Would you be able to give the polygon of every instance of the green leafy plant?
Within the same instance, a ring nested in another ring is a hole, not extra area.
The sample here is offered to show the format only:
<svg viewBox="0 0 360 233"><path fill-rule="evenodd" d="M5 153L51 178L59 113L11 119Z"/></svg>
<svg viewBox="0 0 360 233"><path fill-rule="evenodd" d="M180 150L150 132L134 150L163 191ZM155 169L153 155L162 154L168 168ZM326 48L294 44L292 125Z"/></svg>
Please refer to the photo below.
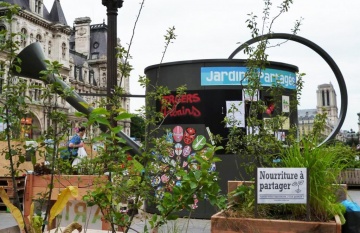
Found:
<svg viewBox="0 0 360 233"><path fill-rule="evenodd" d="M231 126L230 131L227 137L226 151L230 153L237 154L241 157L243 162L241 164L248 176L252 176L256 167L272 166L274 160L279 157L283 148L290 145L297 140L297 133L295 125L291 125L287 133L285 141L280 140L275 137L273 133L284 130L285 122L290 115L296 114L296 110L298 105L303 85L303 73L297 74L296 80L296 90L290 94L290 105L289 113L284 113L274 106L281 106L281 97L284 92L284 88L281 84L279 78L275 77L271 87L264 88L261 84L261 74L269 65L267 50L271 47L281 46L281 43L271 46L266 35L271 35L273 26L276 20L283 14L289 11L292 1L290 0L284 0L277 8L277 12L271 20L270 13L273 9L272 2L268 0L265 0L262 21L262 25L258 23L258 17L253 14L249 14L249 18L246 22L247 26L251 31L252 38L263 35L263 39L254 46L249 46L244 49L244 53L248 56L246 63L247 71L244 77L240 82L241 86L250 97L250 100L242 103L246 105L247 118L246 116L246 123L249 133L237 127L238 122L227 118L224 119L224 123ZM292 32L295 35L299 30L301 23L301 19L295 22ZM229 114L237 108L232 107L228 112ZM243 87L243 80L247 80L247 85ZM258 95L264 96L267 98L257 98ZM265 121L264 115L267 116Z"/></svg>
<svg viewBox="0 0 360 233"><path fill-rule="evenodd" d="M233 191L228 194L229 198L229 204L231 207L231 209L234 209L236 213L234 213L230 211L225 212L227 216L236 216L253 217L255 201L254 197L255 193L255 188L254 183L249 183L251 184L245 184L237 186L237 188Z"/></svg>
<svg viewBox="0 0 360 233"><path fill-rule="evenodd" d="M310 142L303 140L299 143L293 144L290 148L286 149L282 157L282 161L280 165L284 167L304 167L308 169L310 183L309 187L310 191L310 197L311 219L318 221L328 221L334 218L335 215L339 215L343 223L345 222L343 215L345 211L345 209L343 205L337 201L336 193L341 188L338 184L338 179L343 168L343 158L334 152L333 148L324 146L314 147ZM294 205L289 208L294 216L304 216L306 213L306 206L302 205Z"/></svg>
<svg viewBox="0 0 360 233"><path fill-rule="evenodd" d="M344 191L338 182L340 174L344 167L344 158L338 154L333 153L344 146L332 146L324 145L320 147L315 146L308 140L304 139L297 143L294 143L289 147L283 150L280 155L281 161L277 166L290 168L299 167L308 168L309 180L309 186L310 214L311 212L310 221L317 221L326 222L334 219L334 215L338 215L343 223L345 222L344 216L345 210L344 206L338 201L338 196L339 191ZM239 185L233 192L229 193L231 208L225 214L231 216L254 217L255 200L254 189L254 183ZM264 218L268 218L302 220L306 220L307 210L307 206L302 204L293 205L285 204L263 204L258 206L258 217Z"/></svg>
<svg viewBox="0 0 360 233"><path fill-rule="evenodd" d="M44 205L46 209L44 217L40 214L31 212L30 221L30 225L24 225L22 229L26 232L40 232L44 231L45 225L54 215L50 208L53 178L55 167L55 162L58 157L59 145L68 131L69 126L67 114L59 104L56 90L60 87L55 84L48 84L44 87L37 84L28 84L26 79L16 76L16 72L21 72L22 62L17 56L20 49L20 40L17 38L24 38L24 34L13 31L13 21L20 11L20 7L16 5L12 5L4 2L0 2L2 8L4 13L0 17L1 21L7 24L7 29L0 32L4 39L0 45L0 52L7 56L6 62L1 62L0 66L1 74L6 76L5 83L1 83L1 88L0 99L1 103L0 108L1 116L6 126L2 134L8 145L1 151L1 155L5 157L9 162L9 174L13 180L14 200L15 208L21 210L17 185L15 178L26 172L19 167L25 162L26 154L26 150L31 150L31 162L34 167L43 173L47 172L52 173L49 191L41 195L40 205ZM27 91L34 91L35 88L38 93L37 105L43 103L47 113L47 116L53 127L49 127L48 131L44 131L38 142L40 146L36 148L31 148L25 145L26 136L24 137L27 130L31 130L29 126L24 126L20 121L31 115L29 106L34 103L32 97L26 95ZM56 75L59 76L59 70L62 65L57 62L44 61L48 69L40 72L39 76L44 79L48 76ZM42 159L49 154L48 159L49 165L37 161L38 158ZM53 139L53 146L47 147L44 142L46 139ZM21 216L15 216L24 223L24 217L20 211ZM65 98L68 93L64 93L60 96Z"/></svg>
<svg viewBox="0 0 360 233"><path fill-rule="evenodd" d="M93 138L93 142L104 142L104 148L99 151L97 157L93 160L104 165L104 171L108 172L111 178L106 182L102 181L82 199L90 206L97 205L100 209L104 218L111 224L111 228L114 233L116 226L121 226L125 233L132 229L131 225L135 216L136 211L122 211L122 206L128 204L128 210L140 209L144 202L155 206L158 212L147 220L151 229L157 229L168 221L177 219L179 211L187 210L191 213L194 209L197 202L205 199L214 205L221 207L225 205L225 199L220 194L220 188L218 184L218 172L209 172L212 165L219 160L214 154L219 148L209 145L206 150L199 152L188 161L193 165L189 170L185 171L179 161L174 163L169 160L169 154L173 144L166 141L166 136L160 137L156 134L166 116L150 107L156 105L148 105L144 112L140 113L140 116L146 116L144 122L144 139L141 149L142 153L130 155L129 147L125 145L125 140L118 135L123 128L112 121L117 122L132 118L134 116L126 112L118 101L124 90L119 88L115 90L114 97L103 102L89 114L87 125L99 125L107 129ZM155 85L147 94L147 101L161 100L169 91L167 87ZM168 47L176 37L174 32L175 28L170 28L167 32L163 58ZM167 186L160 188L153 183L162 176L166 176ZM185 93L185 87L179 87L177 91L178 95ZM150 84L144 76L140 83L145 86ZM163 102L165 108L173 109L170 104ZM144 226L144 232L149 232L148 225Z"/></svg>

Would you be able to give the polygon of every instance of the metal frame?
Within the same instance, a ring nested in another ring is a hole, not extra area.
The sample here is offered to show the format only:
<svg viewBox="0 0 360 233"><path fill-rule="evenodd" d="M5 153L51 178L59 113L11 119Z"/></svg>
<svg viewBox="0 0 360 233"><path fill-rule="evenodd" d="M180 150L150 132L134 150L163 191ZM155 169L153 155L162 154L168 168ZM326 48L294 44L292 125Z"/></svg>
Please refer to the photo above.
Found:
<svg viewBox="0 0 360 233"><path fill-rule="evenodd" d="M310 48L321 56L325 60L332 70L336 77L337 81L339 85L341 98L341 105L339 118L338 122L336 126L330 134L323 142L319 144L319 146L335 138L337 134L340 130L342 126L345 119L348 105L348 98L346 86L345 81L341 72L339 68L335 62L326 51L316 44L309 40L299 36L291 34L283 33L271 33L267 34L253 38L240 45L229 57L229 59L233 59L235 55L245 48L252 44L253 44L262 40L279 39L283 39L292 41L297 42L306 46Z"/></svg>

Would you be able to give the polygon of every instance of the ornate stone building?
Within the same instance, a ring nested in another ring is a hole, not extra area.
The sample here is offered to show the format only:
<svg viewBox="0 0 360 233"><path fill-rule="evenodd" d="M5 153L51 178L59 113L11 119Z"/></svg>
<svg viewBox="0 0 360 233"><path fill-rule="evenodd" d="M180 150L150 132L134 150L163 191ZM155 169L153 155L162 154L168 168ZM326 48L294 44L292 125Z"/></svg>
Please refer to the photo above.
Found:
<svg viewBox="0 0 360 233"><path fill-rule="evenodd" d="M298 125L299 133L300 137L307 134L311 132L313 127L314 121L316 114L327 112L327 119L324 132L323 130L323 136L328 136L334 128L338 120L338 110L335 90L332 84L330 83L328 84L323 84L319 85L316 92L317 96L317 104L316 109L306 109L298 110Z"/></svg>
<svg viewBox="0 0 360 233"><path fill-rule="evenodd" d="M59 0L54 0L50 13L41 0L5 0L4 2L19 5L22 9L10 26L5 22L0 22L0 29L12 30L14 32L21 32L25 35L25 39L18 38L21 43L20 51L31 43L40 42L46 59L59 62L63 65L60 71L61 79L70 86L77 92L89 103L96 107L98 100L103 97L97 96L93 96L90 94L106 94L107 72L107 26L105 23L97 24L91 24L91 19L87 17L81 17L76 19L72 28L68 25ZM30 110L28 118L24 120L24 124L32 124L33 130L31 137L36 138L45 130L51 126L51 122L47 119L47 113L40 103L41 89L30 89L26 94L32 97L33 101L29 102L29 106ZM68 112L69 118L73 126L71 130L85 120L74 116L75 109L63 100L58 100L58 104ZM126 92L124 93L129 93L129 80L126 76L120 83L120 75L118 70L118 82ZM130 121L120 122L124 127L123 133L130 135ZM130 104L129 98L121 98L123 108L129 112ZM33 79L26 79L29 84L36 84L43 85L43 82ZM6 60L6 54L0 54L0 60ZM4 81L7 77L5 76L0 79ZM5 10L0 8L0 13Z"/></svg>

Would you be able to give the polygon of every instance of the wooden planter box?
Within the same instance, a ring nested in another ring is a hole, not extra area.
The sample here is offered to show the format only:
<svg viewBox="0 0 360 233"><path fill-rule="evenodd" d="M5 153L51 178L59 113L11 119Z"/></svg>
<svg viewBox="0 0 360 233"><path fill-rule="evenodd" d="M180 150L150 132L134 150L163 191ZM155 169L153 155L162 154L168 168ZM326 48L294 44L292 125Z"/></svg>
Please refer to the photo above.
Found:
<svg viewBox="0 0 360 233"><path fill-rule="evenodd" d="M87 194L89 190L90 191L95 188L96 184L98 184L102 181L106 182L108 180L108 176L84 175L54 175L54 184L51 196L52 204L56 201L59 193L68 186L74 186L78 187L79 194L77 198L70 197L69 201L81 201L83 196ZM31 174L26 175L25 193L24 198L24 216L27 221L30 211L31 203L35 200L39 199L39 194L44 194L49 191L49 186L51 179L51 175L43 175L39 176ZM108 222L102 221L101 225L101 229L108 230L110 226ZM51 230L55 226L55 220L53 225L47 227Z"/></svg>
<svg viewBox="0 0 360 233"><path fill-rule="evenodd" d="M284 220L268 219L250 218L246 218L226 217L224 212L219 212L211 217L211 233L280 233L306 233L310 232L315 233L341 233L341 223L340 218L336 215L334 221L326 222L310 222L302 221ZM228 181L228 193L236 189L237 186L242 185L249 185L255 183L251 181Z"/></svg>
<svg viewBox="0 0 360 233"><path fill-rule="evenodd" d="M340 220L338 216L336 216L335 221L329 222L312 222L298 221L282 220L266 219L244 218L224 217L223 212L219 212L211 217L211 233L275 233L306 233L310 232L315 233L341 233L341 224Z"/></svg>

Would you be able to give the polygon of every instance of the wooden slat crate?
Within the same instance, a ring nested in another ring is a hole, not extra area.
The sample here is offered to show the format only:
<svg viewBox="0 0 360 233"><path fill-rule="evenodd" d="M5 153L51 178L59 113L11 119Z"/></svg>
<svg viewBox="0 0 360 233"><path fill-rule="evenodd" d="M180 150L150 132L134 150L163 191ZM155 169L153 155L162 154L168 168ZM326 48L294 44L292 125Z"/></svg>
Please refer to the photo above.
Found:
<svg viewBox="0 0 360 233"><path fill-rule="evenodd" d="M5 190L10 199L15 198L15 192L13 188L5 188ZM17 190L19 198L23 198L25 190L25 187L21 188L18 188Z"/></svg>
<svg viewBox="0 0 360 233"><path fill-rule="evenodd" d="M0 177L0 186L5 188L10 187L8 188L13 188L13 182L11 177ZM18 188L24 188L25 186L25 176L20 176L22 177L15 177L15 181L16 183Z"/></svg>
<svg viewBox="0 0 360 233"><path fill-rule="evenodd" d="M0 212L4 212L7 211L7 208L3 202L2 201L0 197ZM23 207L24 200L22 196L21 198L19 198L20 203L21 207L22 209ZM12 198L11 200L10 198L10 202L15 205L15 199Z"/></svg>
<svg viewBox="0 0 360 233"><path fill-rule="evenodd" d="M360 186L360 170L354 169L348 169L341 172L340 181L341 183L346 184L349 186Z"/></svg>
<svg viewBox="0 0 360 233"><path fill-rule="evenodd" d="M11 177L0 177L0 187L3 187L8 195L11 202L14 203L15 191L14 193L13 181ZM15 180L17 187L18 194L20 203L22 206L23 204L25 189L25 178L27 177L16 177ZM5 206L0 197L0 210L1 212L6 211L6 206Z"/></svg>

